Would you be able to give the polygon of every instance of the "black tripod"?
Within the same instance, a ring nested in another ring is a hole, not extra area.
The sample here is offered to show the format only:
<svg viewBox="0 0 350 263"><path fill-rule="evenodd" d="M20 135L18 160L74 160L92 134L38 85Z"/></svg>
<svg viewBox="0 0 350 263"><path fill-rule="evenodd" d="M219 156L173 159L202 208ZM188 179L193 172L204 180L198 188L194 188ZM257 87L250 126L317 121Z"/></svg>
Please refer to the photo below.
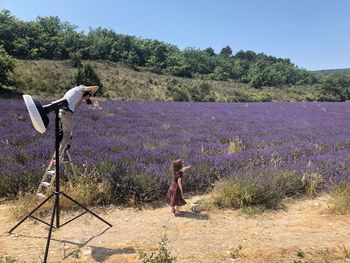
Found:
<svg viewBox="0 0 350 263"><path fill-rule="evenodd" d="M76 201L72 198L64 193L60 191L59 166L59 143L60 145L59 138L59 109L56 109L55 112L56 116L55 121L55 145L56 167L55 188L55 192L50 195L41 203L24 218L11 229L8 233L11 233L21 224L28 218L30 217L39 221L49 226L49 230L46 247L44 259L44 263L46 263L48 255L50 242L51 238L52 230L54 227L57 229L69 223L88 212L111 227L112 225L84 206ZM85 210L84 212L70 220L60 225L60 198L59 200L60 194L67 198L71 201ZM36 211L46 203L52 197L54 197L54 205L52 213L51 218L50 224L32 215L36 212ZM54 226L54 221L56 215L56 226Z"/></svg>

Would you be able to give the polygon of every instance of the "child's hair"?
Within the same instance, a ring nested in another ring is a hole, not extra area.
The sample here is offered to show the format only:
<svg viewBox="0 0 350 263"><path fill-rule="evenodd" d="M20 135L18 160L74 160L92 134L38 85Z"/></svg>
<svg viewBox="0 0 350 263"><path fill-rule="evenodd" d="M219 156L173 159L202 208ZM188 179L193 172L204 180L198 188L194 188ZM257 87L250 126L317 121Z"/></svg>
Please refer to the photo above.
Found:
<svg viewBox="0 0 350 263"><path fill-rule="evenodd" d="M173 163L173 172L180 172L183 166L183 164L182 159L177 159L179 160L175 160Z"/></svg>

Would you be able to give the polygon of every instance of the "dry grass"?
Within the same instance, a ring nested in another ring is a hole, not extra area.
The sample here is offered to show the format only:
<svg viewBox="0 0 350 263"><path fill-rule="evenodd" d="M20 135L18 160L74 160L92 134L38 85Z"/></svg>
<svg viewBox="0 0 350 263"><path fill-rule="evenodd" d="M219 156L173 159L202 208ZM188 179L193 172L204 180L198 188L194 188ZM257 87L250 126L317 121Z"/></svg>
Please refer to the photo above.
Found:
<svg viewBox="0 0 350 263"><path fill-rule="evenodd" d="M108 183L97 183L85 176L81 176L74 184L67 183L63 186L61 190L66 194L83 205L89 207L97 205L103 205L110 201L108 200L110 191ZM14 207L11 210L13 217L18 220L29 214L33 209L41 203L44 199L39 197L34 193L19 194L13 202ZM51 213L54 205L54 197L52 197L37 211L32 215L36 215L40 217ZM60 195L60 209L63 211L74 211L80 208L75 204L71 201L62 195ZM47 195L48 196L54 192L54 188L51 188Z"/></svg>
<svg viewBox="0 0 350 263"><path fill-rule="evenodd" d="M341 214L345 215L346 214L350 214L350 184L349 182L345 182L335 186L332 190L330 194L330 209L332 213L337 214Z"/></svg>
<svg viewBox="0 0 350 263"><path fill-rule="evenodd" d="M172 94L168 90L169 86L173 87L183 87L190 91L195 89L200 90L203 83L208 89L208 95L216 101L224 102L241 101L298 101L310 98L310 100L316 99L319 95L315 90L307 87L291 87L279 88L267 87L260 89L255 89L246 84L233 81L216 81L208 79L206 76L198 76L195 78L182 78L169 75L160 75L152 73L141 68L137 70L126 67L117 63L106 61L85 61L82 63L90 63L95 69L104 87L104 97L114 99L141 100L159 100L164 101L173 100ZM40 98L60 98L64 93L68 89L73 85L73 77L77 70L71 65L70 61L39 60L35 61L17 60L16 66L13 77L16 81L16 90L25 93L34 94Z"/></svg>

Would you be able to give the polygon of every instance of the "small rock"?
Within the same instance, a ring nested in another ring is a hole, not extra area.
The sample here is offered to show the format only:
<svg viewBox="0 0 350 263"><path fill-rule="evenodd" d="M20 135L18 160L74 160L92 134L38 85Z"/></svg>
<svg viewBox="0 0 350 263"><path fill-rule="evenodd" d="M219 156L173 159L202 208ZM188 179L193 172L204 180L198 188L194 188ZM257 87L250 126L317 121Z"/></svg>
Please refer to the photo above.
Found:
<svg viewBox="0 0 350 263"><path fill-rule="evenodd" d="M200 213L202 210L199 204L192 204L191 209L191 211L196 213Z"/></svg>
<svg viewBox="0 0 350 263"><path fill-rule="evenodd" d="M92 249L91 248L87 248L83 250L82 253L84 256L91 255L92 253Z"/></svg>

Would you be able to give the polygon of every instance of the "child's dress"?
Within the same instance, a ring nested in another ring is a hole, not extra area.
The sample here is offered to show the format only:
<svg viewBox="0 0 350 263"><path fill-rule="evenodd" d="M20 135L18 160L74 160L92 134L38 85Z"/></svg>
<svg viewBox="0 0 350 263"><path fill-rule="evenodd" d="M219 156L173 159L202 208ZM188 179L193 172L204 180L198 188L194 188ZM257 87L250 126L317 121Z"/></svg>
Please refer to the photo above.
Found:
<svg viewBox="0 0 350 263"><path fill-rule="evenodd" d="M176 172L178 173L174 173L173 179L171 184L168 190L167 195L167 201L170 206L181 206L186 204L186 202L183 198L178 183L178 178L182 178L183 173L181 172Z"/></svg>

